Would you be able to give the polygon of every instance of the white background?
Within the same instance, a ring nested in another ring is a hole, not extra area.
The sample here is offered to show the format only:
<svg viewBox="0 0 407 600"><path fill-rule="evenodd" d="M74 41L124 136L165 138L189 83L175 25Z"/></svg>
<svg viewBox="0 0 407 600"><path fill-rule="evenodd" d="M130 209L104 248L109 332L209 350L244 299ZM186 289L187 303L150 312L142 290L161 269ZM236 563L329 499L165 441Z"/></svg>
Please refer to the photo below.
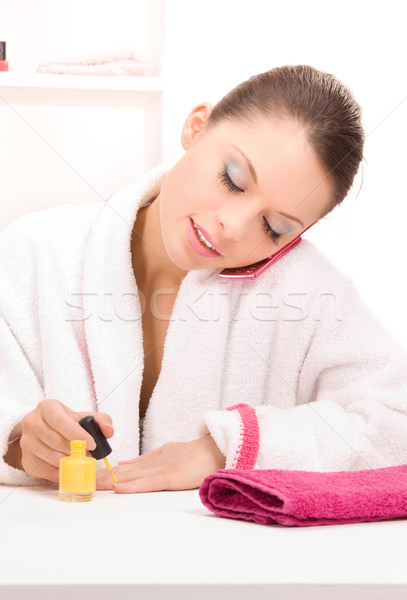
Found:
<svg viewBox="0 0 407 600"><path fill-rule="evenodd" d="M333 73L349 86L363 109L363 120L367 136L363 177L359 174L350 193L341 206L305 234L342 270L352 276L365 300L393 334L407 346L407 328L404 232L407 214L406 174L407 87L404 3L392 0L386 2L343 0L338 4L323 1L207 0L166 0L164 65L165 87L163 158L169 164L181 155L180 128L190 109L203 100L215 102L232 87L253 74L284 64L306 64ZM17 107L28 122L74 169L80 177L7 107L0 105L0 199L2 210L13 206L14 214L67 202L87 202L99 199L89 185L105 198L140 175L145 169L142 140L143 118L138 112L106 110L23 107ZM10 70L34 71L40 61L60 56L130 44L145 51L151 58L162 42L145 27L145 14L153 2L131 0L0 0L0 39L7 41Z"/></svg>

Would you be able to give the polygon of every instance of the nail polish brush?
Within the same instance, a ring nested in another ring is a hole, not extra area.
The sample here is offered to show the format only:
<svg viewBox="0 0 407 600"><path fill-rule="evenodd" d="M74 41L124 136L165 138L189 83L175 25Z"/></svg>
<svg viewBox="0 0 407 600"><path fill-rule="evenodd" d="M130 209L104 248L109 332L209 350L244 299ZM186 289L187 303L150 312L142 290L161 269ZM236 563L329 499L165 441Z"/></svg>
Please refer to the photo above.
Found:
<svg viewBox="0 0 407 600"><path fill-rule="evenodd" d="M79 420L79 424L92 436L96 444L95 450L90 450L90 454L97 460L103 458L104 461L107 468L110 472L115 483L117 483L117 480L113 472L111 465L106 457L112 452L110 445L101 430L96 420L91 414Z"/></svg>

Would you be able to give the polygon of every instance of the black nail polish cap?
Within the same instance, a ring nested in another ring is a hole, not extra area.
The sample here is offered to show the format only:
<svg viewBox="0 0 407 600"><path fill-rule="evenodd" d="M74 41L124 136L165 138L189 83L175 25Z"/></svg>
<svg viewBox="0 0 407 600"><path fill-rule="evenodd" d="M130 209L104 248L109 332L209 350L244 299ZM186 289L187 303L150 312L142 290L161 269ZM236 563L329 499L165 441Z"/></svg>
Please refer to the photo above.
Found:
<svg viewBox="0 0 407 600"><path fill-rule="evenodd" d="M6 58L6 42L2 41L0 41L0 60L5 60Z"/></svg>
<svg viewBox="0 0 407 600"><path fill-rule="evenodd" d="M90 451L90 454L96 459L101 459L109 455L112 451L112 450L107 440L103 434L97 422L91 414L79 420L79 424L92 436L95 441L96 445L95 449Z"/></svg>

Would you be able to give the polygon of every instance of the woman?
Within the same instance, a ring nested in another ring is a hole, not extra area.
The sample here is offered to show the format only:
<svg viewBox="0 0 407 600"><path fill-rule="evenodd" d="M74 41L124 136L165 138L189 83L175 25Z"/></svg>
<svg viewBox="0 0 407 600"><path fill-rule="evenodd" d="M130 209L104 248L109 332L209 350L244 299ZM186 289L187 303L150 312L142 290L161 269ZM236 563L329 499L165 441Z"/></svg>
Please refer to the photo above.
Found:
<svg viewBox="0 0 407 600"><path fill-rule="evenodd" d="M213 109L207 102L194 108L183 125L182 144L186 152L167 173L161 166L147 174L142 180L113 196L106 205L64 206L23 216L1 233L2 313L1 437L4 460L0 471L1 481L18 485L58 480L58 460L69 453L69 441L80 437L93 449L93 439L77 424L80 418L92 411L115 451L116 493L197 488L207 475L221 468L274 468L328 471L366 469L407 462L407 359L405 350L390 336L362 302L352 281L341 273L309 242L304 240L254 281L234 281L218 277L223 269L250 265L274 254L340 203L349 191L363 155L364 136L360 108L349 90L333 76L302 65L277 68L247 80L229 93ZM98 489L112 488L110 474L103 468L98 473Z"/></svg>

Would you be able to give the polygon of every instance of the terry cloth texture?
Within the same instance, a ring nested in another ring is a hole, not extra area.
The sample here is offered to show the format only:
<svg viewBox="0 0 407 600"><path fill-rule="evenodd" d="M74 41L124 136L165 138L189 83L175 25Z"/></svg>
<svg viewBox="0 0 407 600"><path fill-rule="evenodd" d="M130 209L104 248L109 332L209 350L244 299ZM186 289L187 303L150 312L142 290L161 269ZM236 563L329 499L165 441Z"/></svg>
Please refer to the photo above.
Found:
<svg viewBox="0 0 407 600"><path fill-rule="evenodd" d="M41 63L37 68L37 72L42 73L69 74L74 75L93 75L144 76L147 74L149 66L145 58L140 52L130 49L121 49L119 50L107 50L86 54L82 56L59 59L48 62Z"/></svg>
<svg viewBox="0 0 407 600"><path fill-rule="evenodd" d="M358 471L318 472L271 470L221 470L205 478L199 490L200 498L205 506L219 516L256 522L262 524L279 524L289 526L309 526L341 524L383 520L397 518L407 518L407 465L400 466Z"/></svg>

